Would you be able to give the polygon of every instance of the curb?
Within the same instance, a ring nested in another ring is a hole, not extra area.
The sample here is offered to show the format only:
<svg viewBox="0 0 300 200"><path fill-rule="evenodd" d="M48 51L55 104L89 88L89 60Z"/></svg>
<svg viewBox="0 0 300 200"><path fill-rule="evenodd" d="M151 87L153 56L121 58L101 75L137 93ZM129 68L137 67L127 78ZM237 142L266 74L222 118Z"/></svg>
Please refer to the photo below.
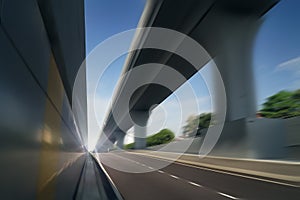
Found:
<svg viewBox="0 0 300 200"><path fill-rule="evenodd" d="M109 183L112 188L114 193L118 199L119 200L123 200L123 198L121 194L117 188L113 181L105 169L102 164L94 154L90 153L91 156L96 162L99 167L105 175Z"/></svg>

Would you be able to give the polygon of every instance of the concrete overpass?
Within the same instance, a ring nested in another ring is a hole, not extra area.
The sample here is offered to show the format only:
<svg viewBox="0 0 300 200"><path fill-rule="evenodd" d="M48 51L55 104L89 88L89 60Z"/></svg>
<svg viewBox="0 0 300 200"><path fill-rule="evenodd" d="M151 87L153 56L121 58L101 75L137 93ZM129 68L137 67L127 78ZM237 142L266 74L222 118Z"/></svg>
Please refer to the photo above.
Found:
<svg viewBox="0 0 300 200"><path fill-rule="evenodd" d="M158 0L156 1L148 1L139 24L140 27L161 27L175 30L187 35L199 43L209 53L208 57L202 59L202 63L194 68L191 63L173 53L156 49L146 48L148 43L156 39L153 31L138 33L132 45L141 47L129 54L123 69L123 74L143 64L157 63L166 65L176 70L187 79L191 77L207 63L212 58L216 64L223 80L226 92L227 108L224 129L214 151L221 153L228 146L227 151L238 152L247 157L271 157L275 155L283 155L279 147L283 132L279 121L255 119L256 109L252 60L253 41L263 21L262 17L279 1L273 0L261 1L257 0L251 1L242 1L234 0L226 1L210 0L202 1ZM136 80L143 79L153 83L160 79L161 69L153 64L153 70L151 74L144 72L128 74L122 79L117 89L116 96L113 101L113 106L106 119L103 133L104 137L100 138L97 146L97 150L106 150L108 146L116 142L118 146L122 148L124 137L128 129L134 126L135 142L135 148L145 148L146 126L151 109L172 94L171 90L157 84L147 84L137 89L130 98L129 103L129 113L124 113L120 106L129 101L124 97ZM216 95L213 99L216 111L222 110L219 93L216 88ZM165 77L175 89L181 86L185 81ZM275 140L266 142L270 133L268 127L278 131ZM171 46L175 44L180 45L181 41L169 39L167 45ZM122 119L115 120L114 112L118 112Z"/></svg>

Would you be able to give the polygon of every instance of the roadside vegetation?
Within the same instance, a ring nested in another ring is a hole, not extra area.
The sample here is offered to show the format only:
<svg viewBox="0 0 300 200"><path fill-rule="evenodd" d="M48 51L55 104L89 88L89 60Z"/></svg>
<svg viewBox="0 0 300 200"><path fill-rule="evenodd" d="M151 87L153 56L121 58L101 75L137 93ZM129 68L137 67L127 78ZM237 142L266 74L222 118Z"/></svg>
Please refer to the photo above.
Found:
<svg viewBox="0 0 300 200"><path fill-rule="evenodd" d="M267 118L289 118L293 117L300 116L300 89L293 91L281 91L267 98L265 103L263 103L262 108L259 112L259 116ZM186 124L182 127L183 131L183 137L187 137L200 136L204 134L209 126L210 126L211 122L212 113L203 113L199 115L192 115L186 120ZM171 130L167 129L164 129L159 132L155 134L150 136L146 138L147 143L147 147L154 146L171 142L175 136ZM134 142L129 144L125 145L125 149L134 149Z"/></svg>
<svg viewBox="0 0 300 200"><path fill-rule="evenodd" d="M199 115L193 115L188 118L184 127L183 125L183 136L186 137L200 136L204 131L206 129L210 126L211 116L213 114L209 113L203 113Z"/></svg>
<svg viewBox="0 0 300 200"><path fill-rule="evenodd" d="M162 130L155 134L147 137L146 140L147 144L147 147L154 146L162 144L165 144L171 142L175 137L175 135L171 130L167 129L162 129ZM125 145L124 149L134 149L134 143L132 143Z"/></svg>
<svg viewBox="0 0 300 200"><path fill-rule="evenodd" d="M289 118L293 117L300 116L300 89L299 89L295 91L281 91L267 98L267 100L262 106L262 108L259 112L262 117L269 118Z"/></svg>
<svg viewBox="0 0 300 200"><path fill-rule="evenodd" d="M281 91L267 98L265 103L263 103L262 108L258 113L261 117L270 118L289 118L293 117L300 116L300 89L293 91ZM188 137L199 136L205 134L207 129L210 125L211 118L212 114L210 113L203 113L199 115L193 115L187 118L186 125L182 126L183 132L183 137Z"/></svg>

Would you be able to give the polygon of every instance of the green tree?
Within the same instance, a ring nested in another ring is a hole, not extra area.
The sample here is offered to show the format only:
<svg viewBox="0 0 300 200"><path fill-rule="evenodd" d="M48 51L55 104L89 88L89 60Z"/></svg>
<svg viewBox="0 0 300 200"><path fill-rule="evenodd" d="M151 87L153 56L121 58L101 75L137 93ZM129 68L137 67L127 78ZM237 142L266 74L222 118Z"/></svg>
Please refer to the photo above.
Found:
<svg viewBox="0 0 300 200"><path fill-rule="evenodd" d="M296 116L300 116L300 90L295 90L297 91L281 91L267 98L267 101L263 104L263 108L259 111L263 117L270 118L288 118Z"/></svg>
<svg viewBox="0 0 300 200"><path fill-rule="evenodd" d="M191 115L191 117L190 115L186 121L186 125L184 126L183 127L183 135L186 137L190 137L196 134L197 128L198 128L199 120L199 116Z"/></svg>
<svg viewBox="0 0 300 200"><path fill-rule="evenodd" d="M171 130L167 129L162 129L162 130L155 134L147 137L146 140L146 145L147 147L154 146L162 144L165 144L171 142L175 137L175 135ZM125 145L125 149L134 149L134 143L130 143L130 144Z"/></svg>
<svg viewBox="0 0 300 200"><path fill-rule="evenodd" d="M211 113L202 113L204 114L200 114L199 117L199 122L198 129L201 129L208 128L210 124L211 118Z"/></svg>
<svg viewBox="0 0 300 200"><path fill-rule="evenodd" d="M173 140L175 136L175 135L171 130L167 129L162 129L162 130L155 134L147 137L146 141L147 143L147 147L152 146L154 146L167 143Z"/></svg>
<svg viewBox="0 0 300 200"><path fill-rule="evenodd" d="M190 137L195 135L201 135L201 130L202 130L209 127L211 119L211 113L202 113L202 114L195 116L193 115L189 117L188 118L184 127L183 125L183 135L186 137Z"/></svg>

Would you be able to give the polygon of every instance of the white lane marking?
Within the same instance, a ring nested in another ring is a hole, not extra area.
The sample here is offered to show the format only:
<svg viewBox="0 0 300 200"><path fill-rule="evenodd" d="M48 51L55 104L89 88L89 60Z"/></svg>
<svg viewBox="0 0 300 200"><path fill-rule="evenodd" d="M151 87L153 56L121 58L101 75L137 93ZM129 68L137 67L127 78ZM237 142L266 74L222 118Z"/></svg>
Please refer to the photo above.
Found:
<svg viewBox="0 0 300 200"><path fill-rule="evenodd" d="M141 166L149 168L150 170L154 170L154 168L145 164L141 163L131 159L124 157L118 156L120 155L113 154L114 156L119 157L123 159L131 162Z"/></svg>
<svg viewBox="0 0 300 200"><path fill-rule="evenodd" d="M174 175L170 175L172 178L178 179L180 178Z"/></svg>
<svg viewBox="0 0 300 200"><path fill-rule="evenodd" d="M148 167L146 165L131 159L117 155L114 153L110 153L110 155L112 155L116 157L118 157L125 160L129 161L138 165L140 165L144 167Z"/></svg>
<svg viewBox="0 0 300 200"><path fill-rule="evenodd" d="M216 192L219 194L225 197L236 200L240 198L238 198L221 192ZM188 183L197 187L203 187L202 185L189 181L186 180ZM141 165L145 167L148 167L150 169L155 169L151 167L141 163L135 162L136 163ZM201 168L202 167L187 165L188 164L178 163L179 164L180 164L191 167ZM168 175L171 177L177 179L178 179L180 178L174 175L170 174ZM166 172L159 170L157 170L157 172L162 173L162 174ZM163 160L164 159L158 158L155 159L159 160ZM126 160L132 161L134 162L133 160L129 159ZM151 158L153 158L152 156ZM183 180L185 180L184 178Z"/></svg>
<svg viewBox="0 0 300 200"><path fill-rule="evenodd" d="M176 164L188 167L195 168L207 171L210 171L223 174L240 177L248 179L250 179L265 182L270 183L287 186L297 188L299 188L300 186L292 184L267 179L255 177L250 175L246 175L238 174L237 172L223 171L218 169L214 169L207 167L203 167L191 164L184 163L178 160L169 160L166 158L159 157L154 155L146 155L141 153L137 153L129 152L132 154L137 154L146 157L162 161L167 162L171 164Z"/></svg>
<svg viewBox="0 0 300 200"><path fill-rule="evenodd" d="M226 194L221 192L216 192L219 194L225 197L236 200L239 198Z"/></svg>
<svg viewBox="0 0 300 200"><path fill-rule="evenodd" d="M203 186L193 182L189 181L188 182L189 184L199 187L203 187Z"/></svg>

